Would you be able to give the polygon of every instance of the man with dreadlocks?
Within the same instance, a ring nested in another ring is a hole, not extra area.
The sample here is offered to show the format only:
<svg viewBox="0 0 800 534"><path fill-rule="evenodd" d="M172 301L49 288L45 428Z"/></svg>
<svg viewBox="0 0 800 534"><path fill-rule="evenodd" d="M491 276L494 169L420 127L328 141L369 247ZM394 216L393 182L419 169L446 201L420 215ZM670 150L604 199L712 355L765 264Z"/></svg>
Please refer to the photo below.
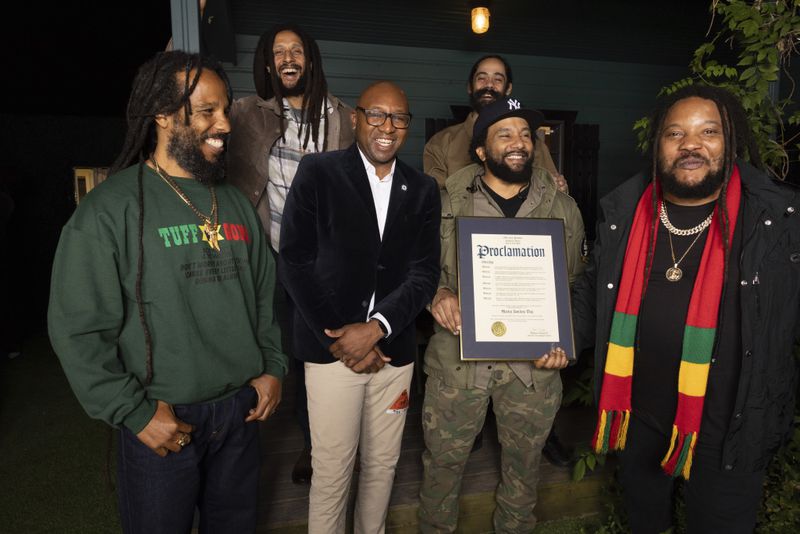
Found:
<svg viewBox="0 0 800 534"><path fill-rule="evenodd" d="M513 78L511 66L504 57L496 54L481 56L472 66L467 81L467 91L472 111L464 122L453 125L435 134L424 146L423 165L425 172L436 179L440 187L444 188L447 177L473 163L470 148L473 128L481 109L506 96L511 95ZM566 179L557 170L541 133L536 132L537 141L534 148L534 160L536 165L544 168L551 175L559 190L566 193L568 189Z"/></svg>
<svg viewBox="0 0 800 534"><path fill-rule="evenodd" d="M595 382L600 415L593 442L597 451L621 450L620 480L633 533L659 533L671 528L675 478L683 478L688 533L738 533L753 532L766 465L787 435L793 419L796 370L791 348L798 338L800 291L800 195L794 187L768 178L760 169L759 153L742 106L732 94L720 88L690 85L662 98L651 122L652 170L622 184L602 200L596 242L589 268L573 289L573 305L577 350L595 345Z"/></svg>
<svg viewBox="0 0 800 534"><path fill-rule="evenodd" d="M254 532L259 465L258 426L278 405L287 364L271 309L276 269L254 209L237 189L223 182L225 147L230 127L227 115L231 94L223 68L199 56L179 51L160 53L141 67L135 79L127 110L128 130L122 152L112 167L111 176L85 198L63 230L54 263L48 321L51 340L74 391L88 414L118 428L118 474L121 523L125 532L190 532L196 506L200 511L201 532Z"/></svg>
<svg viewBox="0 0 800 534"><path fill-rule="evenodd" d="M274 253L278 251L282 217L286 198L300 161L306 154L344 149L352 144L354 137L350 121L352 109L328 92L318 45L303 29L295 25L279 24L261 36L255 52L253 75L257 94L236 100L231 109L232 134L230 138L228 160L228 177L251 201L256 208ZM301 484L310 482L312 473L310 452L311 444L304 379L301 360L294 360L296 373L295 409L298 422L304 435L305 445L292 471L292 481ZM275 295L276 314L282 330L285 348L289 349L292 329L291 304L280 282Z"/></svg>

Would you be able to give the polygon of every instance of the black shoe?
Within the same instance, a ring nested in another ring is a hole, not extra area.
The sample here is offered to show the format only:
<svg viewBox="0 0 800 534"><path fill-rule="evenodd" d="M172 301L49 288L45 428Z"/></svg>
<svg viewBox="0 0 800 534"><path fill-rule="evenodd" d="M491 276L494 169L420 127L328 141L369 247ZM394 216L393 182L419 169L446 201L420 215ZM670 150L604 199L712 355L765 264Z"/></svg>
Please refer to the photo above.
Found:
<svg viewBox="0 0 800 534"><path fill-rule="evenodd" d="M297 460L292 471L292 482L296 484L310 484L313 472L311 461L311 451L310 447L304 447Z"/></svg>
<svg viewBox="0 0 800 534"><path fill-rule="evenodd" d="M560 441L555 433L551 432L547 438L544 446L542 452L546 459L553 465L560 467L569 467L572 463L572 451L570 450Z"/></svg>

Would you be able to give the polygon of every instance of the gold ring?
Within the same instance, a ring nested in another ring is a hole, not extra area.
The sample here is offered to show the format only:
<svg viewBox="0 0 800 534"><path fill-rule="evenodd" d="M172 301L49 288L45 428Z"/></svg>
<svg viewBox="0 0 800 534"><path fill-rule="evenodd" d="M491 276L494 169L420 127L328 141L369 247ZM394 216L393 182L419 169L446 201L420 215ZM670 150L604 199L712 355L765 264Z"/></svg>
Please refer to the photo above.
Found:
<svg viewBox="0 0 800 534"><path fill-rule="evenodd" d="M183 433L175 443L181 447L183 447L186 445L190 442L189 435L184 433Z"/></svg>

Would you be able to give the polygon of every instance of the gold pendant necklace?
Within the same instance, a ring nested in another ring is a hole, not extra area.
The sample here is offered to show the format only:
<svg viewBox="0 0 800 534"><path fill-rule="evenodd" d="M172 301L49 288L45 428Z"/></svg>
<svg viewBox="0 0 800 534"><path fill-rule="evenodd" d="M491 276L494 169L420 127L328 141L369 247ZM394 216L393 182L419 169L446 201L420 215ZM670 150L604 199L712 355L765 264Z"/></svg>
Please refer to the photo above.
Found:
<svg viewBox="0 0 800 534"><path fill-rule="evenodd" d="M204 224L198 227L203 233L204 239L214 251L220 252L219 240L224 239L220 234L221 225L218 224L218 205L215 190L213 186L209 186L212 203L210 216L206 215L197 208L174 180L166 173L161 169L154 157L150 157L152 162L157 173L173 190Z"/></svg>
<svg viewBox="0 0 800 534"><path fill-rule="evenodd" d="M671 282L677 282L682 279L683 273L679 266L680 262L683 260L702 234L710 225L713 215L713 211L704 221L692 228L688 229L679 229L673 226L668 218L666 205L663 200L660 203L660 212L659 216L666 230L667 230L673 264L673 266L667 269L665 273L666 279ZM680 258L676 260L672 238L673 234L682 236L686 236L696 234L694 239Z"/></svg>
<svg viewBox="0 0 800 534"><path fill-rule="evenodd" d="M683 260L705 230L704 229L697 233L692 242L680 258L676 260L673 246L672 233L668 231L668 236L672 258L673 266L667 269L665 275L667 280L671 282L677 282L682 279L683 273L678 264Z"/></svg>

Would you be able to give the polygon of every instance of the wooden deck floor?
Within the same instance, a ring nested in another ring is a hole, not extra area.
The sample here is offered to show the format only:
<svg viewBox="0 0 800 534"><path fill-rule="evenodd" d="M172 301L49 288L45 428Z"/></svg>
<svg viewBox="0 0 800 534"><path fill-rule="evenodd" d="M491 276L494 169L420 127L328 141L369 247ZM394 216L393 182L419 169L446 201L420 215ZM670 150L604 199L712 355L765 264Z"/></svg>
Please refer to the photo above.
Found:
<svg viewBox="0 0 800 534"><path fill-rule="evenodd" d="M262 447L261 497L259 502L264 504L259 511L259 533L284 533L305 532L308 509L308 486L292 484L291 473L295 461L303 447L302 434L294 418L294 378L290 375L284 383L284 399L275 415L263 424L261 435ZM414 382L412 386L411 403L403 436L401 457L398 464L386 530L392 532L415 532L418 493L422 477L421 455L424 449L421 422L421 410L422 398ZM541 521L574 515L581 515L598 511L598 497L610 471L608 467L578 483L571 483L571 470L553 466L542 459L537 516ZM493 493L499 480L499 448L493 419L488 417L482 448L472 453L464 477L462 489L462 519L474 516L471 524L489 525L493 503ZM568 444L588 443L593 427L593 410L577 408L563 408L557 417L556 428L561 439ZM463 532L487 531L478 527Z"/></svg>

